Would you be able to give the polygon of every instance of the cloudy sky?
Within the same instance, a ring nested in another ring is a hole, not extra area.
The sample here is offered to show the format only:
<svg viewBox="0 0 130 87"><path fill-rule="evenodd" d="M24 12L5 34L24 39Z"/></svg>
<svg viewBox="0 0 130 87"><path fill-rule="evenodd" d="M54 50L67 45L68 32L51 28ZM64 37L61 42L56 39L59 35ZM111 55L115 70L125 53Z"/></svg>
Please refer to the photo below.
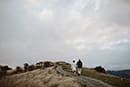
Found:
<svg viewBox="0 0 130 87"><path fill-rule="evenodd" d="M46 60L54 60L52 61L61 60L65 61L70 62L74 59L80 59L84 62L84 66L93 67L99 65L103 66L107 69L130 69L130 0L0 0L0 64L7 64L12 66L24 64L26 62L31 63L35 63L39 61Z"/></svg>

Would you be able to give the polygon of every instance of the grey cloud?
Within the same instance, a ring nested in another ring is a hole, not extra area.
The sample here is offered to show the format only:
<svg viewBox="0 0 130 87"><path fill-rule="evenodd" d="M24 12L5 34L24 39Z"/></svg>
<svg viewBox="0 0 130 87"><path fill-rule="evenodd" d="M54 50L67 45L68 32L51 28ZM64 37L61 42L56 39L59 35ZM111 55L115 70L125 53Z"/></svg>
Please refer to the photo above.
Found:
<svg viewBox="0 0 130 87"><path fill-rule="evenodd" d="M25 0L19 1L15 0L13 1L1 1L0 10L0 20L0 35L0 63L5 64L15 65L22 64L27 61L34 63L41 60L65 60L70 62L73 58L77 59L80 58L84 61L84 65L92 67L100 64L108 68L112 65L116 65L125 64L130 65L129 58L129 47L130 49L129 43L118 42L125 39L129 42L130 40L129 20L129 2L126 0L118 0L113 1L109 0L80 0L82 1L76 0L70 0L66 1L56 0ZM106 49L102 50L103 46L109 46L109 42L114 44L110 46L115 49L111 50Z"/></svg>
<svg viewBox="0 0 130 87"><path fill-rule="evenodd" d="M100 10L99 13L100 18L104 20L103 22L108 22L110 24L115 23L119 25L120 27L120 25L124 26L128 26L129 28L130 21L129 23L130 15L130 4L128 0L116 0L112 1L110 0L106 0L106 3L102 1L101 4Z"/></svg>

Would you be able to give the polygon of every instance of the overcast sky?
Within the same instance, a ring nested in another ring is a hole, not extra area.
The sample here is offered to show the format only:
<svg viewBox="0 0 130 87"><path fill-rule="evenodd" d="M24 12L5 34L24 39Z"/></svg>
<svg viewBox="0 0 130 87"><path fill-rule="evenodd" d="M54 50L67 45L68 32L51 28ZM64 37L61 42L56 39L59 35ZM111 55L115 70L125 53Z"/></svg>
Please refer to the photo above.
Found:
<svg viewBox="0 0 130 87"><path fill-rule="evenodd" d="M50 60L54 61L59 60L66 61L70 63L73 59L78 60L79 58L84 62L84 66L93 67L100 65L108 69L130 69L130 0L0 0L0 64L7 64L11 66L21 65L26 62L31 63L35 63L39 61Z"/></svg>

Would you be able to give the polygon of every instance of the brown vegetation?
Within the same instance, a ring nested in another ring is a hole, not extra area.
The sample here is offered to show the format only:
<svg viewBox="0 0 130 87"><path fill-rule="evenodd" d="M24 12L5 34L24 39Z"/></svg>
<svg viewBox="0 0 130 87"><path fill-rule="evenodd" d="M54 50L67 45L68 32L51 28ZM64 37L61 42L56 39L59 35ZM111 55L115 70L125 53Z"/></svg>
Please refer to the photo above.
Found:
<svg viewBox="0 0 130 87"><path fill-rule="evenodd" d="M49 61L45 61L44 64L45 69L46 68L49 67L54 66L54 63Z"/></svg>
<svg viewBox="0 0 130 87"><path fill-rule="evenodd" d="M32 71L24 73L12 75L1 79L0 82L0 86L3 87L81 87L78 81L74 78L62 76L58 75L53 67L49 67L51 68L47 68L43 70L39 69Z"/></svg>
<svg viewBox="0 0 130 87"><path fill-rule="evenodd" d="M6 75L7 75L7 71L10 70L12 70L12 68L11 68L6 65L7 66L1 66L0 64L0 78L1 78Z"/></svg>
<svg viewBox="0 0 130 87"><path fill-rule="evenodd" d="M63 76L57 73L55 70L57 66L62 66L63 70L67 71L71 71L71 65L68 63L61 61L55 63L48 61L44 61L46 62L41 62L37 63L34 65L30 65L26 63L25 63L23 68L18 66L13 70L7 66L0 66L0 77L4 77L2 78L0 78L0 87L87 87L85 86L84 86L80 83L74 78ZM112 85L116 87L130 87L130 79L126 79L111 75L107 74L104 68L100 66L98 66L98 67L90 69L88 68L83 68L82 73L82 75L94 78L102 81Z"/></svg>

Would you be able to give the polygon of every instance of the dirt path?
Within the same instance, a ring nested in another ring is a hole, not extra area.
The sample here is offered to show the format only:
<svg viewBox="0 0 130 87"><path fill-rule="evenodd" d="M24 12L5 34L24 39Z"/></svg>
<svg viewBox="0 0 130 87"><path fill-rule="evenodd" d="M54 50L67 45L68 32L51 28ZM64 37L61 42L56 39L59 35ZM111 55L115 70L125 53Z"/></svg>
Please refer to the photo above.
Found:
<svg viewBox="0 0 130 87"><path fill-rule="evenodd" d="M78 76L77 79L81 82L82 82L87 85L89 85L89 87L114 87L110 85L101 81L101 80L94 79L86 76Z"/></svg>
<svg viewBox="0 0 130 87"><path fill-rule="evenodd" d="M90 77L84 76L77 76L79 77L75 77L82 83L87 85L86 86L88 85L90 87L114 87L108 84L103 82L103 81L95 79ZM56 71L60 74L67 76L72 76L72 73L70 72L64 71L62 67L63 66L57 66Z"/></svg>

